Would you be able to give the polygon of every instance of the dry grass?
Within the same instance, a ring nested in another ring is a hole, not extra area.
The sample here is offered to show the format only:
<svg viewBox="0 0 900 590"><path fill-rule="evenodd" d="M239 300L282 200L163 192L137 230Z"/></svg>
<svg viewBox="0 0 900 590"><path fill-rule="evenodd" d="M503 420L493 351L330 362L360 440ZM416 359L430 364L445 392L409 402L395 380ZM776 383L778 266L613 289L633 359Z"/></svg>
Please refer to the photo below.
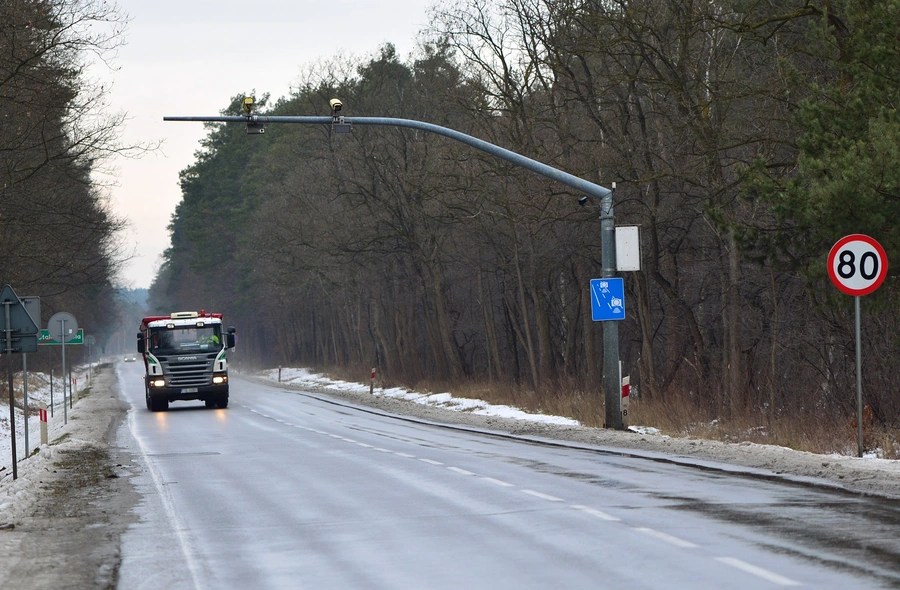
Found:
<svg viewBox="0 0 900 590"><path fill-rule="evenodd" d="M768 413L755 409L738 412L732 411L725 418L705 401L689 394L671 392L665 396L651 400L632 398L629 409L629 424L653 427L665 434L676 437L777 445L811 453L857 455L857 423L851 418L824 417L811 412L793 415L781 414L772 421ZM538 390L501 382L488 383L467 381L455 384L421 380L410 384L377 378L377 387L402 387L424 393L450 392L457 397L479 399L495 404L509 405L525 411L572 418L587 426L603 427L605 420L602 390L586 391L569 382L561 381ZM888 459L900 459L900 429L875 424L871 419L864 419L864 448ZM368 383L370 373L344 369L327 372L331 378Z"/></svg>

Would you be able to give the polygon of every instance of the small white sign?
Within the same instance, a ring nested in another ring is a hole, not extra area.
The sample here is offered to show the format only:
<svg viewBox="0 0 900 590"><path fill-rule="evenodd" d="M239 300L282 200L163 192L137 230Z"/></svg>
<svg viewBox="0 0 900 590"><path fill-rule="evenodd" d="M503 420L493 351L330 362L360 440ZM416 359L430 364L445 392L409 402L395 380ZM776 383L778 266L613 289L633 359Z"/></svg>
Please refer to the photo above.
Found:
<svg viewBox="0 0 900 590"><path fill-rule="evenodd" d="M617 271L641 271L641 264L639 230L639 226L618 226L615 228L616 250L616 263Z"/></svg>

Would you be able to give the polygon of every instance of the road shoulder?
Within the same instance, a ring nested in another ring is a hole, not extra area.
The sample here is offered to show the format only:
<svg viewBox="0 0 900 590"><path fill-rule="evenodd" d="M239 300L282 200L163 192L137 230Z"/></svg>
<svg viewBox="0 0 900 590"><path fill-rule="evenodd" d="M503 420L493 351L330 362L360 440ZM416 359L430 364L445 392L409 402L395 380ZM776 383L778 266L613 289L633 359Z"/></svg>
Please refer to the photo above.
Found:
<svg viewBox="0 0 900 590"><path fill-rule="evenodd" d="M116 431L126 416L128 406L119 400L117 380L113 365L102 365L91 384L68 415L68 424L55 430L50 444L42 447L40 452L19 463L19 479L4 478L0 485L0 587L21 589L54 588L115 588L120 560L120 537L135 518L133 508L139 500L129 478L135 469L128 453L114 446Z"/></svg>

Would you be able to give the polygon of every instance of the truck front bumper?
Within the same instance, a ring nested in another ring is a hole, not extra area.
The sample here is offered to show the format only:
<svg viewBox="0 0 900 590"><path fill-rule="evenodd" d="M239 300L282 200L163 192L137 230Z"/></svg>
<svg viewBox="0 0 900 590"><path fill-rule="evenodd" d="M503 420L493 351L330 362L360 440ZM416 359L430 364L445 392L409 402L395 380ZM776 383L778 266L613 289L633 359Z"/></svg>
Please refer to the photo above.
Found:
<svg viewBox="0 0 900 590"><path fill-rule="evenodd" d="M227 376L222 376L223 382L209 385L190 387L170 387L163 385L157 385L157 383L165 383L165 379L157 378L148 379L148 384L147 391L150 398L156 400L160 400L165 399L169 401L200 400L215 399L224 395L228 395L229 387Z"/></svg>

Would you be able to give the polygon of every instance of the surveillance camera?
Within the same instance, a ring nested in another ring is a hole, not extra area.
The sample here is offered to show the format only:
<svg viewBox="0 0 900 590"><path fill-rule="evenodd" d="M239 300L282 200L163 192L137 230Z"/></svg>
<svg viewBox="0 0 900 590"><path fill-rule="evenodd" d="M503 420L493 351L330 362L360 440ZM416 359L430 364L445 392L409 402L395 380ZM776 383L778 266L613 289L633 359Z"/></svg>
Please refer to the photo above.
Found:
<svg viewBox="0 0 900 590"><path fill-rule="evenodd" d="M336 114L342 109L342 101L336 98L330 99L330 105L333 113Z"/></svg>
<svg viewBox="0 0 900 590"><path fill-rule="evenodd" d="M578 203L582 206L585 206L588 201L588 197L582 197L578 199Z"/></svg>
<svg viewBox="0 0 900 590"><path fill-rule="evenodd" d="M246 97L243 101L242 108L245 115L249 116L252 112L254 106L254 102L255 102L253 97Z"/></svg>

